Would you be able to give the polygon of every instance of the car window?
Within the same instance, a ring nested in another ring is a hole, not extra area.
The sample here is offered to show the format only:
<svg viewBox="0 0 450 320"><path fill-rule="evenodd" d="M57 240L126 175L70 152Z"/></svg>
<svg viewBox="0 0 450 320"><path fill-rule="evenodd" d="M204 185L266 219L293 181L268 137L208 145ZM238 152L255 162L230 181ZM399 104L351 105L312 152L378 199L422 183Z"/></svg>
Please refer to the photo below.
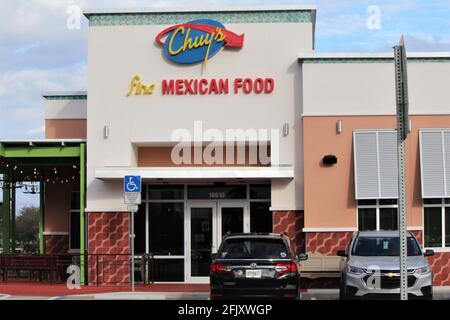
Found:
<svg viewBox="0 0 450 320"><path fill-rule="evenodd" d="M358 237L355 241L352 250L352 255L357 256L399 256L399 237ZM416 241L413 237L407 237L407 246L408 256L417 256L422 254L422 252Z"/></svg>
<svg viewBox="0 0 450 320"><path fill-rule="evenodd" d="M289 250L283 241L274 239L230 239L225 241L218 255L219 258L224 259L283 259L292 258Z"/></svg>

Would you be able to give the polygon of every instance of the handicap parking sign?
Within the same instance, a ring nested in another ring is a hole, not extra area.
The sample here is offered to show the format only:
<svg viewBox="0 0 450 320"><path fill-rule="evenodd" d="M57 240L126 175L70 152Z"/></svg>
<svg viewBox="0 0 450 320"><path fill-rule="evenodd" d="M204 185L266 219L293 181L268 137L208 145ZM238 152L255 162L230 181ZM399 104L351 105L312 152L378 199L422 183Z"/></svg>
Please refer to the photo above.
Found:
<svg viewBox="0 0 450 320"><path fill-rule="evenodd" d="M140 193L141 191L141 177L139 176L125 176L124 179L124 192L127 193Z"/></svg>

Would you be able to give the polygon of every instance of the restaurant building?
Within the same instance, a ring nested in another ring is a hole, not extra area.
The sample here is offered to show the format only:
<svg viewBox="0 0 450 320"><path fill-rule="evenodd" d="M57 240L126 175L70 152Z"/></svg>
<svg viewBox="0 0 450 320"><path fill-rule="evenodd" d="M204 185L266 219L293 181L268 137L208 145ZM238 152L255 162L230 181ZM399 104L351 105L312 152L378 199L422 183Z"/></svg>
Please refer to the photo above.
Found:
<svg viewBox="0 0 450 320"><path fill-rule="evenodd" d="M395 75L393 53L315 53L316 8L307 6L265 7L188 10L114 11L84 11L89 22L88 51L88 84L86 92L45 92L45 141L19 142L4 141L0 146L0 157L14 160L9 148L39 148L39 143L65 149L71 142L79 148L69 166L78 174L71 182L52 189L52 181L43 180L46 206L42 209L41 251L46 253L73 252L108 255L130 254L130 215L124 202L123 179L124 175L141 175L143 183L142 203L134 217L136 254L151 253L155 262L155 282L208 283L210 253L217 249L223 235L229 232L288 232L296 251L335 256L338 249L345 249L354 230L397 229L397 183ZM437 251L432 261L436 285L450 285L450 52L408 53L410 131L406 144L408 229L415 233L422 246ZM129 281L129 266L107 274L86 274L88 281Z"/></svg>

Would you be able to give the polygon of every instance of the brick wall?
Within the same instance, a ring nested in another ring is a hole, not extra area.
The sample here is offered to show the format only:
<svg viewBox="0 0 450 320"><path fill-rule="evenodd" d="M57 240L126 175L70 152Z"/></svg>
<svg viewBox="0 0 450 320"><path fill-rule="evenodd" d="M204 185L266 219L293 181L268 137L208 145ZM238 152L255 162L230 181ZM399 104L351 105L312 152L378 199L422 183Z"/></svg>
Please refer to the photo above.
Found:
<svg viewBox="0 0 450 320"><path fill-rule="evenodd" d="M294 252L298 253L299 251L304 252L305 250L305 239L303 231L304 223L304 211L273 211L273 232L276 233L286 232L290 238L294 249Z"/></svg>
<svg viewBox="0 0 450 320"><path fill-rule="evenodd" d="M88 233L89 273L88 275L89 283L108 284L125 284L130 282L130 266L129 261L130 257L129 220L129 213L125 212L93 212L88 214Z"/></svg>

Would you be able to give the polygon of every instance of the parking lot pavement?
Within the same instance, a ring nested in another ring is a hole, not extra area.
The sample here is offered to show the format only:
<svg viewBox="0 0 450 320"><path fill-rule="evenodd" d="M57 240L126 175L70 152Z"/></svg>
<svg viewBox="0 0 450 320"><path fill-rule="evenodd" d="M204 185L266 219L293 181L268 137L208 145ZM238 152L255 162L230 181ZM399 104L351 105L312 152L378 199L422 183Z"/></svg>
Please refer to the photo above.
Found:
<svg viewBox="0 0 450 320"><path fill-rule="evenodd" d="M54 300L205 300L209 299L209 293L205 292L196 293L194 292L116 292L112 293L101 293L97 294L77 295L64 296L58 297L54 297Z"/></svg>
<svg viewBox="0 0 450 320"><path fill-rule="evenodd" d="M339 300L339 289L308 289L307 292L302 293L301 298L304 300ZM450 286L442 286L438 287L434 287L434 295L433 300L450 300Z"/></svg>
<svg viewBox="0 0 450 320"><path fill-rule="evenodd" d="M339 289L308 289L307 292L302 292L301 295L301 299L304 300L338 300L339 298Z"/></svg>
<svg viewBox="0 0 450 320"><path fill-rule="evenodd" d="M0 300L209 300L209 293L205 292L114 292L112 293L99 293L95 294L73 295L49 297L31 296L15 296L3 294L0 294ZM301 300L339 300L339 289L310 289L301 293ZM434 287L434 300L450 300L450 286L445 287Z"/></svg>

